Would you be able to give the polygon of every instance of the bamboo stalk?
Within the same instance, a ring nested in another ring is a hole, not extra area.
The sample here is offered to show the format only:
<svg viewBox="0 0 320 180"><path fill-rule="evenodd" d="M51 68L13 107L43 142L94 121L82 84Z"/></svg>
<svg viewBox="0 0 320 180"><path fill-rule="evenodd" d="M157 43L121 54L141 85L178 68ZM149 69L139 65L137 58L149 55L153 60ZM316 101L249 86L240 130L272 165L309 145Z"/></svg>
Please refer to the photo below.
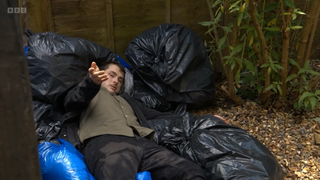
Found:
<svg viewBox="0 0 320 180"><path fill-rule="evenodd" d="M318 8L320 4L320 1L318 0L313 0L311 3L309 14L308 13L307 18L305 26L302 33L301 38L302 39L298 49L297 56L297 62L301 68L304 67L304 66L306 62L305 61L306 57L305 57L307 45L308 40L310 41L314 41L310 39L309 39L311 28L315 19L315 14L317 14L316 11L318 11ZM299 95L299 91L297 90L301 87L299 86L297 86L295 91L292 97L294 98L292 99L297 99ZM294 66L289 73L290 74L297 74L299 69L298 67ZM309 58L308 56L307 60ZM301 80L302 79L298 80L301 81Z"/></svg>
<svg viewBox="0 0 320 180"><path fill-rule="evenodd" d="M297 58L296 60L300 67L303 67L305 63L304 60L305 59L304 56L306 52L306 46L309 38L311 27L313 23L315 16L316 12L317 13L320 2L319 0L313 0L311 4L309 13L307 15L307 19L301 36L301 40L299 46L297 54ZM294 66L289 73L290 75L293 74L297 74L298 72L298 67Z"/></svg>
<svg viewBox="0 0 320 180"><path fill-rule="evenodd" d="M227 72L228 72L226 67L224 66L223 55L222 51L220 50L218 50L219 60L221 63L223 67L224 71L226 73L227 79L228 77ZM210 17L212 22L213 21L215 20L214 14L213 14L211 6L212 6L212 3L210 3L210 0L206 0L209 11ZM218 32L216 28L213 29L213 34L214 34L213 38L215 41L216 45L220 44L219 43L219 39Z"/></svg>
<svg viewBox="0 0 320 180"><path fill-rule="evenodd" d="M309 84L309 88L312 90L314 90L318 82L320 82L320 76L315 76L314 78L310 80Z"/></svg>
<svg viewBox="0 0 320 180"><path fill-rule="evenodd" d="M219 57L219 61L220 61L223 67L228 83L228 90L224 89L226 88L223 89L227 94L229 98L239 105L243 104L242 103L241 99L238 97L236 95L234 87L234 74L232 70L230 65L224 65L225 63L223 59L223 54L221 50L218 50ZM210 15L211 19L211 21L214 21L215 19L211 6L213 4L208 0L206 0ZM219 43L219 36L218 32L216 28L213 29L214 39L217 46Z"/></svg>
<svg viewBox="0 0 320 180"><path fill-rule="evenodd" d="M310 57L310 53L311 51L314 38L317 27L319 17L320 13L320 11L318 10L314 19L314 22L312 30L309 41L307 47L306 56L305 54L304 64ZM318 9L320 8L320 4L319 2L317 10Z"/></svg>
<svg viewBox="0 0 320 180"><path fill-rule="evenodd" d="M249 0L249 8L248 10L250 15L252 19L253 24L258 34L258 37L260 41L260 44L262 52L262 56L263 64L268 62L268 56L267 47L266 43L265 38L258 20L256 15L255 4L254 0ZM262 96L262 100L265 107L268 105L270 97L270 93L268 90L268 92L264 90L263 92L261 98ZM268 73L266 68L263 69L264 73L265 79L264 89L266 89L270 84L270 76Z"/></svg>
<svg viewBox="0 0 320 180"><path fill-rule="evenodd" d="M259 65L262 61L263 63L262 57L260 53L260 51L256 45L254 44L252 44L252 47L258 57L259 63Z"/></svg>
<svg viewBox="0 0 320 180"><path fill-rule="evenodd" d="M290 40L290 30L287 30L287 27L289 27L289 23L291 18L291 16L287 16L287 18L284 17L284 13L283 9L284 9L283 5L282 0L279 0L280 4L281 17L282 19L283 25L282 29L283 33L282 55L281 60L281 64L283 68L280 73L281 79L282 84L281 85L282 95L280 95L284 98L286 97L287 91L287 84L286 82L288 70L288 60L289 56ZM289 7L287 12L291 12L292 10L293 9Z"/></svg>
<svg viewBox="0 0 320 180"><path fill-rule="evenodd" d="M240 105L242 104L242 103L241 99L237 96L234 88L235 82L235 80L234 75L236 71L239 67L240 66L236 65L234 70L232 70L230 65L227 65L228 72L229 76L228 80L229 90L229 98L233 100L236 103ZM232 37L231 45L232 47L236 47L237 43L237 38L238 28L237 21L235 18L234 23Z"/></svg>

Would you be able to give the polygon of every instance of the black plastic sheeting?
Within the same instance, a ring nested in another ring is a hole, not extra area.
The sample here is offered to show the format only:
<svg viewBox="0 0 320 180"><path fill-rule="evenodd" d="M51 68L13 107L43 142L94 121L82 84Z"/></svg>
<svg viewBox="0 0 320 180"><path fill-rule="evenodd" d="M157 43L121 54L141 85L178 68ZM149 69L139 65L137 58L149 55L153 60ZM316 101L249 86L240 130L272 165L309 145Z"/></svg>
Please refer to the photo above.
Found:
<svg viewBox="0 0 320 180"><path fill-rule="evenodd" d="M63 118L63 114L60 112L54 109L52 105L47 103L34 100L33 103L33 110L35 125L36 133L39 140L51 140L56 139L57 135L59 134L62 123L61 121Z"/></svg>
<svg viewBox="0 0 320 180"><path fill-rule="evenodd" d="M199 164L203 169L208 179L283 179L281 168L272 154L264 145L244 130L224 123L219 119L211 115L205 116L196 116L186 113L185 100L184 103L178 104L175 110L175 114L181 114L180 118L170 119L158 119L149 121L150 126L156 131L154 139L157 143L173 151L179 155L189 159ZM116 55L106 48L83 39L77 38L72 38L49 32L32 35L28 41L29 51L27 57L33 100L34 118L38 139L48 141L57 139L62 123L64 112L62 106L62 101L67 91L80 81L86 75L92 61L96 61L98 65L104 61L118 61ZM131 94L137 93L131 89L133 85L142 85L133 80L135 75L127 71L124 90ZM212 86L204 83L201 88L210 87ZM180 77L180 80L171 80L174 82L185 82ZM141 83L146 83L145 78ZM171 27L169 24L165 27ZM201 90L200 93L206 91Z"/></svg>
<svg viewBox="0 0 320 180"><path fill-rule="evenodd" d="M173 151L177 154L199 164L203 169L208 180L209 179L222 179L229 180L233 179L252 180L281 180L284 178L280 165L270 151L259 141L244 130L237 127L225 124L222 120L211 115L201 116L197 116L186 113L179 119L158 119L149 121L149 125L156 131L154 139L157 143Z"/></svg>
<svg viewBox="0 0 320 180"><path fill-rule="evenodd" d="M134 83L133 90L133 95L134 99L142 103L144 106L161 111L168 111L173 109L172 107L173 105L163 97L158 94L150 89L143 81L140 77L136 72L135 70L132 71Z"/></svg>
<svg viewBox="0 0 320 180"><path fill-rule="evenodd" d="M84 39L64 36L53 32L46 32L42 33L31 35L28 40L28 45L29 49L27 57L28 68L32 95L34 102L33 106L34 114L34 121L36 125L36 132L39 140L44 140L49 141L58 137L58 136L62 122L62 115L64 114L63 105L63 100L67 91L83 79L87 72L93 60L99 65L101 62L108 61L119 61L115 53L104 47Z"/></svg>
<svg viewBox="0 0 320 180"><path fill-rule="evenodd" d="M126 56L132 67L137 72L144 83L149 89L159 96L145 97L142 103L146 106L151 108L167 106L160 103L167 103L157 97L162 97L170 103L173 102L174 104L171 108L172 111L177 104L186 104L189 109L197 109L205 107L212 102L212 95L214 91L214 83L213 70L211 65L203 43L200 37L188 27L177 24L164 24L148 29L137 36L129 45L126 51ZM141 95L145 92L141 89L142 93L137 93L141 86L135 91L138 96L134 95L133 98L141 100ZM159 110L164 111L161 107Z"/></svg>

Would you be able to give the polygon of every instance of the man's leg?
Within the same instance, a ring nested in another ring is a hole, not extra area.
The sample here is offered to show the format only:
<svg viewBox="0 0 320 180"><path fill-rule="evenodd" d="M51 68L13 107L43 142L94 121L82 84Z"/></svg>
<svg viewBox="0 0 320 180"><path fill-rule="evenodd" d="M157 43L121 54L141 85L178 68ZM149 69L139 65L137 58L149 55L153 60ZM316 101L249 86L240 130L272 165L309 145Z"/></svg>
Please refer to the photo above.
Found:
<svg viewBox="0 0 320 180"><path fill-rule="evenodd" d="M97 180L115 180L119 179L128 180L135 180L135 176L138 171L139 164L142 156L142 151L137 145L136 138L132 137L119 136L115 135L103 135L101 136L95 137L90 140L85 145L83 152L85 161L89 169L93 175Z"/></svg>
<svg viewBox="0 0 320 180"><path fill-rule="evenodd" d="M204 175L203 171L200 166L193 162L187 159L181 157L177 155L173 152L167 149L156 144L156 143L145 138L137 137L138 142L143 149L143 155L141 165L139 171L147 171L151 172L152 180L174 179L175 180L202 180L206 179Z"/></svg>

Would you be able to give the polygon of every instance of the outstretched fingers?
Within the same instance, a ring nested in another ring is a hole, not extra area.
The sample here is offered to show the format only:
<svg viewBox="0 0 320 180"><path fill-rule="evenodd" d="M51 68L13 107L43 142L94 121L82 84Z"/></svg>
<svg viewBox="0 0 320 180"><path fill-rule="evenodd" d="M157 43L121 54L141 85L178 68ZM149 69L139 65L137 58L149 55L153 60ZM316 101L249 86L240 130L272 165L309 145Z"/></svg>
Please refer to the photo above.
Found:
<svg viewBox="0 0 320 180"><path fill-rule="evenodd" d="M100 84L99 85L104 81L108 79L107 73L106 75L104 71L100 71L99 67L98 67L94 61L93 63L92 61L91 66L88 70L90 79L96 84Z"/></svg>

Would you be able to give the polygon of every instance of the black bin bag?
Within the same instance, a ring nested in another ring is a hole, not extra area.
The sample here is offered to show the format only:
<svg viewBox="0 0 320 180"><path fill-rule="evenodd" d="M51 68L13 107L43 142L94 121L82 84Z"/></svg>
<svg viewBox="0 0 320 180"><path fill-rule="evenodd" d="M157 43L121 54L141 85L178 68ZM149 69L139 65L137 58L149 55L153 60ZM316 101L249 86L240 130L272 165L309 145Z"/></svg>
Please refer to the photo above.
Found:
<svg viewBox="0 0 320 180"><path fill-rule="evenodd" d="M166 99L150 89L143 81L135 70L134 69L132 73L133 75L134 82L133 89L133 93L132 95L134 99L140 102L145 106L152 109L156 109L160 111L168 111L172 109L172 106L170 102L166 100Z"/></svg>
<svg viewBox="0 0 320 180"><path fill-rule="evenodd" d="M63 118L63 114L60 112L54 109L52 105L47 103L34 100L33 103L34 120L36 132L37 136L39 140L51 140L56 139L57 135L59 134L62 123L61 121Z"/></svg>
<svg viewBox="0 0 320 180"><path fill-rule="evenodd" d="M207 179L244 180L280 180L284 179L281 167L274 156L272 154L263 144L244 130L227 124L212 115L201 116L197 116L187 113L181 117L183 118L167 119L159 119L151 120L149 124L155 131L154 140L159 144L173 151L177 154L190 160L196 163L202 167L207 178Z"/></svg>
<svg viewBox="0 0 320 180"><path fill-rule="evenodd" d="M162 25L148 29L137 36L130 42L126 52L126 56L131 65L137 72L147 87L170 103L172 102L176 105L181 103L187 105L188 109L198 109L207 106L212 100L212 95L214 91L214 83L213 70L211 65L203 43L200 37L188 27L177 24L162 24ZM153 96L154 100L150 99L150 101L157 102L164 102L161 100L157 100L157 96ZM148 107L153 102L144 104ZM160 107L160 105L154 104L153 107Z"/></svg>
<svg viewBox="0 0 320 180"><path fill-rule="evenodd" d="M84 39L71 37L66 36L51 32L45 32L43 33L34 34L29 37L27 44L29 48L27 59L32 96L34 101L34 121L36 124L36 131L39 140L44 140L49 141L57 138L61 127L63 114L65 113L63 109L63 100L68 90L81 81L87 73L92 61L95 61L99 66L102 62L109 61L119 61L115 53L104 47Z"/></svg>

